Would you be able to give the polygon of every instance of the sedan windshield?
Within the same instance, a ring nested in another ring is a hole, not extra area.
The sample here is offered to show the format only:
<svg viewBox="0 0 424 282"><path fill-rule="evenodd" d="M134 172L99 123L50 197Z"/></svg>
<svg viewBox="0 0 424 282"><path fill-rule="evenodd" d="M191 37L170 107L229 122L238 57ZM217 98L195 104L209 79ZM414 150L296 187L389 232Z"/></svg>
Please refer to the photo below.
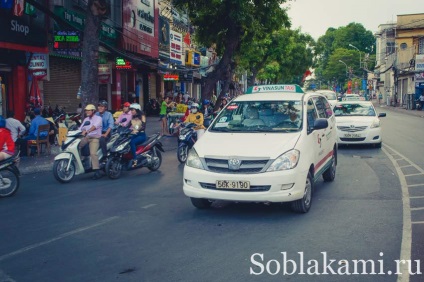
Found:
<svg viewBox="0 0 424 282"><path fill-rule="evenodd" d="M301 101L288 101L238 101L232 102L220 112L212 125L210 130L216 132L220 131L225 132L294 132L299 131L302 127L302 108Z"/></svg>
<svg viewBox="0 0 424 282"><path fill-rule="evenodd" d="M351 103L353 104L337 104L334 108L335 117L336 116L375 116L376 114L374 108L371 104L370 104Z"/></svg>

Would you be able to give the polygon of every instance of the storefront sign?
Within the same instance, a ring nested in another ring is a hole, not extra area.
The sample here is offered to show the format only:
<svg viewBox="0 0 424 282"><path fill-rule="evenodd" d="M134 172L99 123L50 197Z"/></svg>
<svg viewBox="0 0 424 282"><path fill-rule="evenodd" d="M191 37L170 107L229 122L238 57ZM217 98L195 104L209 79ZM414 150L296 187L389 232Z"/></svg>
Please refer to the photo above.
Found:
<svg viewBox="0 0 424 282"><path fill-rule="evenodd" d="M116 58L115 65L116 63L116 68L119 69L131 69L132 67L131 62L126 60L122 58Z"/></svg>
<svg viewBox="0 0 424 282"><path fill-rule="evenodd" d="M167 19L163 17L159 17L159 56L162 58L169 59L170 55L170 38L169 23Z"/></svg>
<svg viewBox="0 0 424 282"><path fill-rule="evenodd" d="M28 69L32 74L35 77L39 79L43 78L48 79L49 77L47 76L49 71L49 56L48 54L38 53L33 53L30 60L28 67ZM27 55L29 58L29 53Z"/></svg>
<svg viewBox="0 0 424 282"><path fill-rule="evenodd" d="M178 81L179 79L179 75L177 74L164 74L164 80L167 81Z"/></svg>
<svg viewBox="0 0 424 282"><path fill-rule="evenodd" d="M424 72L424 56L423 54L419 55L417 53L415 60L415 70L423 70Z"/></svg>
<svg viewBox="0 0 424 282"><path fill-rule="evenodd" d="M189 50L191 51L186 51L186 65L191 66L199 67L200 65L200 61L201 55L199 52L193 51Z"/></svg>
<svg viewBox="0 0 424 282"><path fill-rule="evenodd" d="M413 74L415 75L415 81L419 82L420 81L424 81L424 72L420 72L422 73L417 73Z"/></svg>
<svg viewBox="0 0 424 282"><path fill-rule="evenodd" d="M184 57L182 49L182 34L172 30L170 32L170 59L171 63L174 63L178 65L184 65L185 63Z"/></svg>
<svg viewBox="0 0 424 282"><path fill-rule="evenodd" d="M55 31L54 34L54 40L53 49L56 51L74 51L81 52L81 39L80 32L78 31Z"/></svg>
<svg viewBox="0 0 424 282"><path fill-rule="evenodd" d="M112 71L111 64L99 64L98 67L98 80L99 84L111 84L112 82Z"/></svg>
<svg viewBox="0 0 424 282"><path fill-rule="evenodd" d="M38 10L30 12L34 14L23 13L24 9L19 17L13 16L13 14L10 10L4 9L0 9L0 48L5 48L25 51L38 52L48 52L47 43L47 26L45 14ZM37 2L44 6L47 5L45 0L37 0Z"/></svg>

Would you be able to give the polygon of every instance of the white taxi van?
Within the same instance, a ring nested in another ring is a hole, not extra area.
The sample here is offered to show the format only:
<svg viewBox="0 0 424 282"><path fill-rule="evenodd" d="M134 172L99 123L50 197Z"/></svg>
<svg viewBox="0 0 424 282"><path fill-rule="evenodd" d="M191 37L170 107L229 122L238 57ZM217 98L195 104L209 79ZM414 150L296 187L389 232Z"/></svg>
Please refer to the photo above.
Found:
<svg viewBox="0 0 424 282"><path fill-rule="evenodd" d="M251 87L246 94L238 97L232 101L222 110L190 151L184 168L183 183L183 190L194 206L201 209L210 207L213 200L223 200L239 202L291 202L293 211L307 213L311 206L314 183L322 174L325 181L333 181L335 177L337 161L336 125L334 115L328 100L323 95L316 93L304 93L299 85L263 85Z"/></svg>

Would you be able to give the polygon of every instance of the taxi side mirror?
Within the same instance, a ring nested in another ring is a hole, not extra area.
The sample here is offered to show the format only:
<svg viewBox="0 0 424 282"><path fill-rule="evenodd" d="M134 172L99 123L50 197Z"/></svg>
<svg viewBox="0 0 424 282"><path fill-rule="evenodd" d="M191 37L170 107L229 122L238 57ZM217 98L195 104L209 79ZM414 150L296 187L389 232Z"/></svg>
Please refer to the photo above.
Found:
<svg viewBox="0 0 424 282"><path fill-rule="evenodd" d="M380 113L379 112L378 117L386 117L386 113Z"/></svg>
<svg viewBox="0 0 424 282"><path fill-rule="evenodd" d="M319 118L314 121L313 131L314 130L324 129L328 127L328 123L327 119L323 118Z"/></svg>

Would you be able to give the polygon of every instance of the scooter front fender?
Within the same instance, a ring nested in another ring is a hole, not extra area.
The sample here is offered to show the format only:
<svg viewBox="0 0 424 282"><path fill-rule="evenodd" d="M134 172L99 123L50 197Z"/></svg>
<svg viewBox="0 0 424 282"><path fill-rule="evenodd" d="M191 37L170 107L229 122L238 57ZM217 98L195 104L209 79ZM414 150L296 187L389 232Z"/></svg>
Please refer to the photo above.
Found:
<svg viewBox="0 0 424 282"><path fill-rule="evenodd" d="M72 155L72 159L75 161L76 167L76 175L84 173L85 171L83 168L81 163L80 160L76 159L76 158L72 153L68 152L61 152L63 153L59 153L54 159L54 161L65 159L67 160L71 159L71 157Z"/></svg>
<svg viewBox="0 0 424 282"><path fill-rule="evenodd" d="M70 159L73 154L68 152L61 152L63 153L59 153L54 159L55 161L57 160L66 159Z"/></svg>

